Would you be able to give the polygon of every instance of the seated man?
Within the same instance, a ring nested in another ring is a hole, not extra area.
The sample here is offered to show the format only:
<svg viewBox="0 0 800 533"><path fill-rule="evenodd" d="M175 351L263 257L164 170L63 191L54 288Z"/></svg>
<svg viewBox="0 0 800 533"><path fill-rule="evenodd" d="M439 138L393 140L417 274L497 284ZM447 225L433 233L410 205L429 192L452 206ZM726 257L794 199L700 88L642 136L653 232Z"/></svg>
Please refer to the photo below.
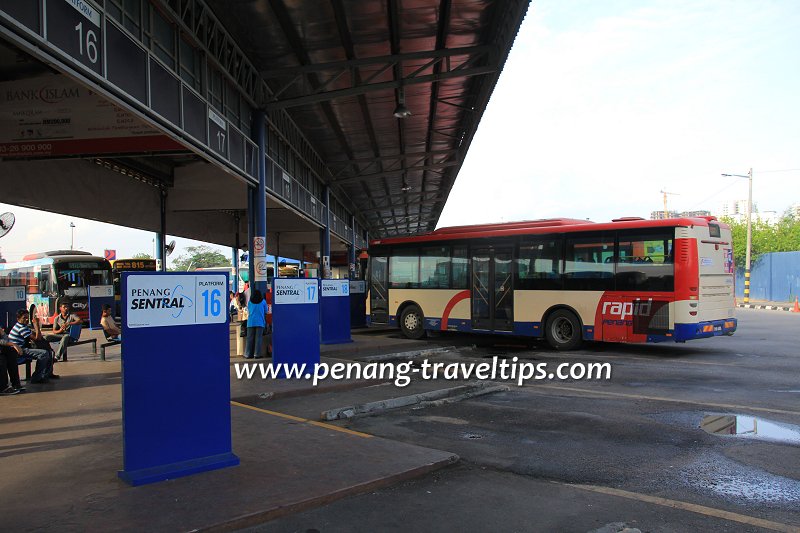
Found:
<svg viewBox="0 0 800 533"><path fill-rule="evenodd" d="M31 383L43 383L48 381L48 379L56 379L60 377L52 372L53 362L52 357L47 350L33 348L36 338L28 325L30 319L28 310L22 309L17 312L17 321L9 333L9 340L22 350L22 354L19 358L18 363L36 360L36 366L35 371L31 377Z"/></svg>
<svg viewBox="0 0 800 533"><path fill-rule="evenodd" d="M103 304L102 309L101 325L106 339L110 341L121 341L121 330L118 328L114 319L111 315L111 306L108 304Z"/></svg>
<svg viewBox="0 0 800 533"><path fill-rule="evenodd" d="M3 327L0 327L0 395L13 395L26 391L21 385L18 368L18 357L22 354L22 350L10 341Z"/></svg>
<svg viewBox="0 0 800 533"><path fill-rule="evenodd" d="M61 361L66 353L68 345L71 343L72 339L68 333L72 325L81 324L81 320L77 315L70 313L70 308L69 303L62 301L59 307L61 312L55 318L53 326L53 334L44 336L44 339L50 342L58 342L59 344L55 353L55 360Z"/></svg>

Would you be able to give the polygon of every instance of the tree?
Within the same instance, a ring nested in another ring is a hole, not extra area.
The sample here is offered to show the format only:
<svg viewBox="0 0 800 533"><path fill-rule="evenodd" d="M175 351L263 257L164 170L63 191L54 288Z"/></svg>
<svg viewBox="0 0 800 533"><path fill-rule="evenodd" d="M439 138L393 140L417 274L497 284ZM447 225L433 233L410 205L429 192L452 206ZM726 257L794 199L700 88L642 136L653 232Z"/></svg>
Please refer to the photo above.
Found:
<svg viewBox="0 0 800 533"><path fill-rule="evenodd" d="M229 258L209 246L203 245L187 247L187 253L176 258L171 269L175 271L184 271L202 268L226 266L228 267L232 266Z"/></svg>
<svg viewBox="0 0 800 533"><path fill-rule="evenodd" d="M760 256L766 253L789 251L800 251L800 221L787 212L776 224L770 224L755 217L751 221L751 261L754 265ZM723 222L731 226L734 251L734 260L737 268L744 269L746 262L746 239L747 225L746 220L739 222L729 218L722 218Z"/></svg>
<svg viewBox="0 0 800 533"><path fill-rule="evenodd" d="M141 252L134 254L131 259L153 259L153 258L150 254L142 252Z"/></svg>

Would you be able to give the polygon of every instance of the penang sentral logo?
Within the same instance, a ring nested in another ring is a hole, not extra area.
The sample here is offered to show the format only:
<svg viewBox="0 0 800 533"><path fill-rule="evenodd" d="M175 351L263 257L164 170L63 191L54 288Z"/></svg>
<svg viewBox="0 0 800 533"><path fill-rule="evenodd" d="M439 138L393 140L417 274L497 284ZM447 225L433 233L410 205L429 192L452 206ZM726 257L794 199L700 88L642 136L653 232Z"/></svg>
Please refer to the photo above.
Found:
<svg viewBox="0 0 800 533"><path fill-rule="evenodd" d="M298 297L303 296L299 288L293 287L281 287L276 289L276 296Z"/></svg>
<svg viewBox="0 0 800 533"><path fill-rule="evenodd" d="M180 317L184 310L193 307L193 299L185 294L183 286L179 284L172 289L166 288L135 288L130 290L130 310L146 310L151 309L168 310L172 310L171 316L176 319Z"/></svg>

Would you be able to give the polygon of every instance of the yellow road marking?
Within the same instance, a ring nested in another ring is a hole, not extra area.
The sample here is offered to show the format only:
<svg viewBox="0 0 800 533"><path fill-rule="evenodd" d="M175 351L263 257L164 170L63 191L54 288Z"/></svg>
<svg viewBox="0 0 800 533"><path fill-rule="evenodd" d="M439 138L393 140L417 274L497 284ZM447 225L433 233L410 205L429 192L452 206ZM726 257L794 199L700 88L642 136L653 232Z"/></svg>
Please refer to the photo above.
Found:
<svg viewBox="0 0 800 533"><path fill-rule="evenodd" d="M560 391L572 391L587 394L601 395L641 400L657 401L706 406L725 409L763 412L793 415L800 416L800 411L795 411L729 404L715 403L693 400L685 400L669 398L649 396L594 390L553 385L537 384L538 385L526 387L529 391L538 388L545 388Z"/></svg>
<svg viewBox="0 0 800 533"><path fill-rule="evenodd" d="M365 438L372 438L372 435L325 423L302 418L287 414L259 408L249 405L234 401L230 401L231 404L240 407L268 414L274 416L298 422L308 423L308 424L348 434Z"/></svg>
<svg viewBox="0 0 800 533"><path fill-rule="evenodd" d="M653 504L669 508L682 510L744 524L781 532L792 533L800 533L800 527L780 523L723 510L686 502L605 487L599 486L554 482L560 485L602 494L610 495Z"/></svg>

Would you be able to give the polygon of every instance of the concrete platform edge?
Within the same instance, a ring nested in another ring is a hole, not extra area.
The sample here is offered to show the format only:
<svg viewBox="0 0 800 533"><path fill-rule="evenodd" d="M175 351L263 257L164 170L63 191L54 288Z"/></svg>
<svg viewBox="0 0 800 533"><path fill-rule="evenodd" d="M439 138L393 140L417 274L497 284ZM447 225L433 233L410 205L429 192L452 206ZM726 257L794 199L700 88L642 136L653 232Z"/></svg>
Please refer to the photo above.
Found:
<svg viewBox="0 0 800 533"><path fill-rule="evenodd" d="M258 525L283 516L322 506L341 499L385 487L404 481L425 475L431 472L456 464L460 459L458 455L453 454L445 459L417 467L385 477L379 478L341 489L322 496L315 497L288 505L248 514L203 528L198 528L193 531L215 533L228 532Z"/></svg>

